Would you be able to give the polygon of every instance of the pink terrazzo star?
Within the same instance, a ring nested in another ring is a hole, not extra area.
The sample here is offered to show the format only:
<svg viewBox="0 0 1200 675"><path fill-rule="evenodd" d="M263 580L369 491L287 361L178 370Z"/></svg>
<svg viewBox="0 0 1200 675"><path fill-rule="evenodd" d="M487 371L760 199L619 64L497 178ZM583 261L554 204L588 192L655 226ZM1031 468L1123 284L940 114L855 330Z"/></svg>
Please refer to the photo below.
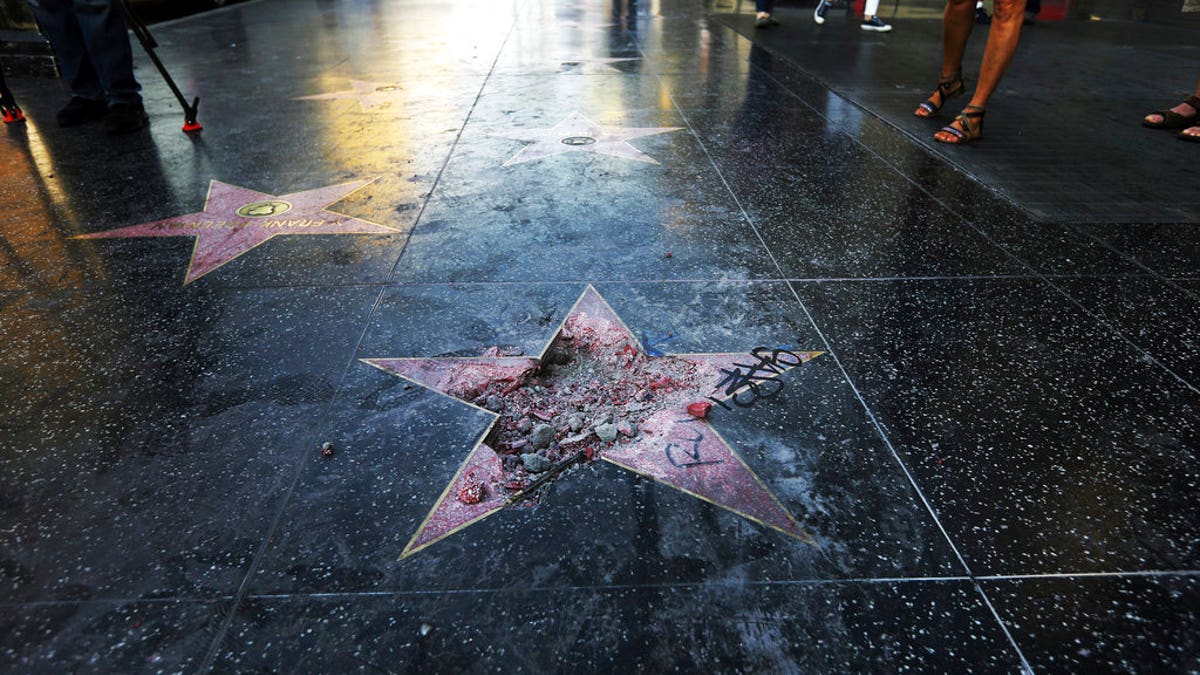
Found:
<svg viewBox="0 0 1200 675"><path fill-rule="evenodd" d="M371 183L372 179L277 196L262 193L212 180L203 211L152 222L77 236L86 239L142 237L194 237L195 243L184 284L190 283L276 236L285 235L390 234L399 230L326 210L328 206Z"/></svg>
<svg viewBox="0 0 1200 675"><path fill-rule="evenodd" d="M599 459L653 479L807 543L813 542L787 510L706 419L688 415L688 404L710 401L731 411L769 397L784 385L779 375L823 353L760 348L748 353L675 354L653 358L596 291L589 285L540 356L491 356L467 358L377 358L364 362L471 405L501 409L431 509L402 553L403 559L508 506L536 496L537 487L557 470L568 471L576 462ZM556 423L554 443L539 452L553 468L547 474L527 468L528 430L532 423ZM615 439L605 440L603 430L612 436L612 428L620 429ZM582 416L589 424L571 424Z"/></svg>
<svg viewBox="0 0 1200 675"><path fill-rule="evenodd" d="M501 166L507 167L571 152L593 153L653 164L660 163L636 148L628 141L648 136L677 131L684 127L665 127L661 128L604 126L597 123L578 112L573 112L552 127L523 129L492 133L493 136L502 137L528 143Z"/></svg>

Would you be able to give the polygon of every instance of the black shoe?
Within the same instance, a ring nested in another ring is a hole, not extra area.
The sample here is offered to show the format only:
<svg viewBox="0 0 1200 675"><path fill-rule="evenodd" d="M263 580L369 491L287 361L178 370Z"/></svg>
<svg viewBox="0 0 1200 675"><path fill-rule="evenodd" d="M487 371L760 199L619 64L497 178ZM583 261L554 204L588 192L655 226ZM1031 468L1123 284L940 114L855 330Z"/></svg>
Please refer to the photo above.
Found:
<svg viewBox="0 0 1200 675"><path fill-rule="evenodd" d="M982 7L977 7L976 12L975 19L975 23L984 25L988 25L992 22L992 18L988 15Z"/></svg>
<svg viewBox="0 0 1200 675"><path fill-rule="evenodd" d="M58 126L65 127L75 126L104 118L109 109L104 101L98 101L77 97L72 97L66 106L57 113Z"/></svg>
<svg viewBox="0 0 1200 675"><path fill-rule="evenodd" d="M110 134L118 134L135 132L145 127L148 123L149 119L141 103L117 103L110 108L104 123L105 131Z"/></svg>

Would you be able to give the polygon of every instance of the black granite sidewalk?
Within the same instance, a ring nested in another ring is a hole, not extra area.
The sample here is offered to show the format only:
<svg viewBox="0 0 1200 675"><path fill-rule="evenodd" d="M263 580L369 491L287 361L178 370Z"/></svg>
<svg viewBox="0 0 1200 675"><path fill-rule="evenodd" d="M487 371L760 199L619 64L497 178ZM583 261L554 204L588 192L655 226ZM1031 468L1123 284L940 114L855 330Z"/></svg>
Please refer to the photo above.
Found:
<svg viewBox="0 0 1200 675"><path fill-rule="evenodd" d="M817 32L800 9L781 13L782 28L760 36L719 5L685 0L255 0L155 27L162 55L186 93L201 96L202 134L183 135L177 102L139 54L150 128L113 138L95 124L60 130L51 121L66 95L55 81L11 78L29 121L0 130L0 671L17 673L740 672L1193 672L1200 667L1200 289L1194 149L1136 126L1141 112L1170 102L1194 79L1194 45L1170 30L1068 24L1037 26L989 120L987 142L953 151L927 145L930 130L903 116L928 88L935 22L901 17L886 37L834 22ZM1107 67L1064 65L1087 49L1163 71L1164 83L1130 81L1097 98ZM1100 97L1102 140L1060 116ZM1121 183L1088 200L1074 192L1101 179ZM1066 94L1048 96L1053 71L1033 63L1055 63ZM1168 163L1194 179L1164 181ZM1019 116L1019 92L1041 104Z"/></svg>

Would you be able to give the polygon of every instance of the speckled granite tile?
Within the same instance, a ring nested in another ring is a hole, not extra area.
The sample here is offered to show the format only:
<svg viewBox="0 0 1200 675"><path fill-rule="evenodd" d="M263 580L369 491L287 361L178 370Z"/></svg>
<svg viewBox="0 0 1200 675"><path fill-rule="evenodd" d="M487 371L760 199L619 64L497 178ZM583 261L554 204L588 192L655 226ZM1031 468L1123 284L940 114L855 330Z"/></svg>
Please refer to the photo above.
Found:
<svg viewBox="0 0 1200 675"><path fill-rule="evenodd" d="M1121 672L1132 673L1195 672L1200 666L1200 580L1196 576L1167 575L1144 577L1074 577L1047 579L985 580L980 582L1036 672Z"/></svg>
<svg viewBox="0 0 1200 675"><path fill-rule="evenodd" d="M545 592L462 593L435 597L424 595L249 598L238 610L235 623L220 650L216 670L250 670L279 667L317 671L370 672L403 664L404 672L436 671L656 671L828 671L849 672L882 670L949 671L1016 671L1020 662L975 591L963 582L918 584L837 584L761 586L736 583L687 587L586 588Z"/></svg>
<svg viewBox="0 0 1200 675"><path fill-rule="evenodd" d="M298 453L313 437L312 421L332 397L375 293L370 290L179 291L173 289L155 293L120 291L9 296L0 311L0 370L4 453L0 460L0 529L8 533L0 570L0 600L25 600L219 596L233 593L241 582L294 473Z"/></svg>
<svg viewBox="0 0 1200 675"><path fill-rule="evenodd" d="M24 605L4 605L0 626L0 654L13 672L70 672L81 673L124 672L160 673L193 672L200 666L222 620L228 613L232 603L179 601L129 602L72 602Z"/></svg>
<svg viewBox="0 0 1200 675"><path fill-rule="evenodd" d="M1047 285L1029 280L794 284L854 380L976 574L1061 573L1194 568L1199 554L1197 531L1195 449L1200 446L1200 417L1195 394L1077 309Z"/></svg>

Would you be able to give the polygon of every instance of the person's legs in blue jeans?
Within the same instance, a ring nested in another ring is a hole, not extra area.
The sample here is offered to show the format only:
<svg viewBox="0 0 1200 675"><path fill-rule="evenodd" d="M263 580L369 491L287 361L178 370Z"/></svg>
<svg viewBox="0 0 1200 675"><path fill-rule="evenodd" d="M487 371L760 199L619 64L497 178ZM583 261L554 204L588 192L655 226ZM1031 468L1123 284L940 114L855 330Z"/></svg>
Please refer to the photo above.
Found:
<svg viewBox="0 0 1200 675"><path fill-rule="evenodd" d="M145 126L147 118L142 106L139 84L133 74L132 52L125 19L115 0L29 0L42 27L54 48L73 97L58 116L59 125L70 126L105 117L106 130L113 133L133 131Z"/></svg>
<svg viewBox="0 0 1200 675"><path fill-rule="evenodd" d="M72 96L88 101L101 102L105 101L105 91L88 55L83 36L72 6L72 0L29 0L42 30L53 46L61 71Z"/></svg>
<svg viewBox="0 0 1200 675"><path fill-rule="evenodd" d="M141 104L140 87L133 74L132 52L125 18L113 0L73 0L74 10L88 55L107 96L107 103L111 106L118 103Z"/></svg>

